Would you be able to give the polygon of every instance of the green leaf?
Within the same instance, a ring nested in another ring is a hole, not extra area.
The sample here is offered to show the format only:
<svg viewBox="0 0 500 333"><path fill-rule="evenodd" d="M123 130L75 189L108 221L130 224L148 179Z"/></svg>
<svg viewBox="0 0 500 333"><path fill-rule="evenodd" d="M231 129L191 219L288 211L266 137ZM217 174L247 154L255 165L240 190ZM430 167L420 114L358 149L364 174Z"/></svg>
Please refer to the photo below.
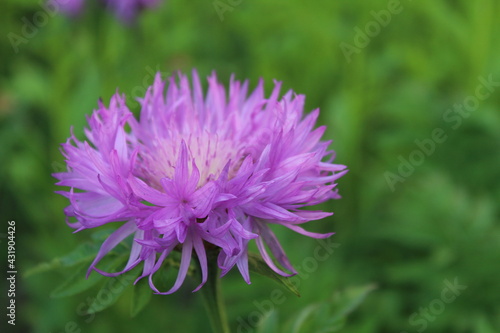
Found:
<svg viewBox="0 0 500 333"><path fill-rule="evenodd" d="M80 263L75 272L64 282L51 292L51 297L57 298L70 296L79 293L92 287L103 278L103 275L96 273L91 274L87 279L86 274L89 267L93 259L93 255L91 259ZM123 255L118 257L114 260L103 265L102 269L105 271L112 271L120 265L124 263L127 257Z"/></svg>
<svg viewBox="0 0 500 333"><path fill-rule="evenodd" d="M59 258L56 258L49 262L42 263L26 271L23 277L27 277L62 267L71 267L79 264L83 262L89 262L97 255L102 243L114 230L110 229L104 229L96 232L91 235L93 242L86 242L81 244L64 256ZM125 241L116 246L113 250L108 253L108 255L129 253L130 244Z"/></svg>
<svg viewBox="0 0 500 333"><path fill-rule="evenodd" d="M295 318L296 318L293 323L292 329L292 333L296 333L300 332L302 328L310 317L314 315L314 311L318 308L318 304L312 304L303 309Z"/></svg>
<svg viewBox="0 0 500 333"><path fill-rule="evenodd" d="M485 315L480 315L479 319L476 319L476 328L475 332L480 333L492 333L497 332L494 327Z"/></svg>
<svg viewBox="0 0 500 333"><path fill-rule="evenodd" d="M85 277L89 266L91 262L89 261L78 266L72 275L55 289L51 292L50 296L54 298L66 297L69 296L74 295L92 287L100 280L104 277L99 274L91 274L88 279Z"/></svg>
<svg viewBox="0 0 500 333"><path fill-rule="evenodd" d="M280 275L273 271L262 258L258 255L254 253L248 253L249 270L254 272L270 278L274 280L299 297L301 296L298 290L289 278Z"/></svg>
<svg viewBox="0 0 500 333"><path fill-rule="evenodd" d="M287 324L286 332L299 333L306 333L310 332L323 333L328 333L337 332L341 330L345 323L347 314L351 312L360 305L368 293L375 289L374 285L351 287L341 292L336 293L332 299L322 302L308 305L297 314L293 316Z"/></svg>
<svg viewBox="0 0 500 333"><path fill-rule="evenodd" d="M373 284L368 285L351 287L341 292L335 293L332 300L335 310L335 317L341 317L345 316L350 313L360 305L364 300L368 294L377 287Z"/></svg>
<svg viewBox="0 0 500 333"><path fill-rule="evenodd" d="M132 298L130 311L131 317L135 317L149 302L153 293L153 292L149 284L148 279L141 279L135 286L133 289L133 294Z"/></svg>
<svg viewBox="0 0 500 333"><path fill-rule="evenodd" d="M126 289L132 285L132 284L138 276L140 271L140 267L138 266L130 271L115 277L109 278L107 280L103 287L100 289L89 308L87 312L90 314L102 311L115 303Z"/></svg>
<svg viewBox="0 0 500 333"><path fill-rule="evenodd" d="M105 228L97 230L90 235L91 239L96 242L101 243L107 239L116 229L110 228Z"/></svg>
<svg viewBox="0 0 500 333"><path fill-rule="evenodd" d="M47 262L41 263L29 269L24 273L24 277L27 278L33 275L39 274L48 271L61 267L60 259L56 258L49 262Z"/></svg>
<svg viewBox="0 0 500 333"><path fill-rule="evenodd" d="M90 262L96 255L101 245L93 243L87 242L80 245L66 255L60 258L56 258L49 262L42 263L30 269L26 272L24 276L27 277L62 267L70 267L78 265L85 262L86 263Z"/></svg>
<svg viewBox="0 0 500 333"><path fill-rule="evenodd" d="M93 259L96 255L100 248L100 244L87 242L80 245L74 250L65 256L60 258L59 260L62 266L70 267L79 263L89 261L89 259Z"/></svg>
<svg viewBox="0 0 500 333"><path fill-rule="evenodd" d="M290 325L291 329L286 332L299 333L306 333L310 332L321 333L330 333L339 331L342 327L344 323L344 317L338 317L332 316L332 311L330 302L322 302L324 303L312 304L303 309L298 315L294 316Z"/></svg>

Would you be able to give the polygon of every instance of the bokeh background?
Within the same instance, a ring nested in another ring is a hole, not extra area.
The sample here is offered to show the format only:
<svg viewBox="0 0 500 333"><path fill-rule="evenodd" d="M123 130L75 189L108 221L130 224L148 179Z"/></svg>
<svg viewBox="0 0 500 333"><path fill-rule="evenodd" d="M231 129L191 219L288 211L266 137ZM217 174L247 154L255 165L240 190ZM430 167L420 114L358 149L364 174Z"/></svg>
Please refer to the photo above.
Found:
<svg viewBox="0 0 500 333"><path fill-rule="evenodd" d="M500 332L500 182L500 110L500 49L499 2L494 0L404 1L322 1L278 0L164 1L157 9L143 12L134 25L122 25L111 13L91 4L78 19L69 19L58 13L29 27L44 2L27 0L2 0L0 7L0 197L2 258L6 258L6 221L17 221L17 326L7 326L2 310L2 325L9 332L209 332L209 325L199 295L191 293L194 281L172 296L153 296L150 304L133 319L129 313L130 292L126 292L114 305L92 317L82 314L81 303L96 295L98 287L67 298L52 298L50 293L74 272L70 269L59 269L28 275L29 270L65 254L90 238L90 232L73 233L64 223L63 209L68 202L56 194L52 174L65 166L58 145L68 137L71 125L81 139L87 118L102 97L106 104L117 89L127 95L131 109L139 109L134 99L142 95L157 70L165 75L197 68L203 78L216 70L221 81L227 83L232 73L238 79L249 79L252 87L263 77L269 92L273 78L283 82L284 87L306 95L306 109L321 108L320 124L329 126L325 138L334 140L332 146L337 152L337 162L348 165L350 172L338 182L343 199L325 204L322 208L336 212L333 217L311 224L308 229L321 232L336 231L333 241L339 245L331 256L300 281L301 298L285 292L286 301L274 307L281 323L315 302L323 302L347 289L373 284L377 286L347 318L341 332ZM256 331L240 325L279 285L255 274L248 286L235 271L222 279L232 330L239 333ZM293 233L277 231L292 262L299 265L312 256L318 242ZM446 280L466 286L454 300L439 307ZM442 129L439 142L429 143L436 129ZM415 141L427 141L427 153Z"/></svg>

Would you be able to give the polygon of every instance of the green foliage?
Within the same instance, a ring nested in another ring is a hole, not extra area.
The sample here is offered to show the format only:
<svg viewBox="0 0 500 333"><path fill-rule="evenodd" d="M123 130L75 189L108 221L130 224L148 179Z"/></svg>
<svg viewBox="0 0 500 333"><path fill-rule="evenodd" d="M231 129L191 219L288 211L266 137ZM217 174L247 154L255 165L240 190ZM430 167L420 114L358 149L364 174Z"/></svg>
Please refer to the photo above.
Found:
<svg viewBox="0 0 500 333"><path fill-rule="evenodd" d="M71 296L86 290L90 288L100 281L103 276L99 274L91 274L89 278L85 278L85 275L91 262L87 262L77 266L70 278L58 285L56 289L51 292L50 296L54 298L62 297Z"/></svg>
<svg viewBox="0 0 500 333"><path fill-rule="evenodd" d="M87 312L91 314L102 311L115 303L126 289L131 286L134 281L139 275L140 267L136 267L130 271L122 274L118 277L107 279L107 281L102 287L97 294L97 296L91 304ZM151 289L149 293L152 293Z"/></svg>
<svg viewBox="0 0 500 333"><path fill-rule="evenodd" d="M307 306L298 313L294 314L288 318L284 325L279 325L278 312L274 310L267 312L259 323L257 330L258 333L279 333L277 332L302 333L314 332L317 333L329 333L341 331L346 322L347 315L356 309L370 292L375 288L372 284L367 286L351 287L346 290L336 293L331 299L318 303L314 303Z"/></svg>
<svg viewBox="0 0 500 333"><path fill-rule="evenodd" d="M42 263L30 269L26 272L25 277L29 277L33 274L41 273L47 271L62 267L71 267L77 265L82 267L91 263L95 257L99 249L99 244L95 242L86 242L81 244L75 249L66 255L62 257L53 259L51 262L46 263Z"/></svg>
<svg viewBox="0 0 500 333"><path fill-rule="evenodd" d="M248 259L249 271L257 273L272 279L293 293L297 296L300 297L299 291L295 285L290 281L290 279L274 272L266 263L259 254L249 252L248 255Z"/></svg>
<svg viewBox="0 0 500 333"><path fill-rule="evenodd" d="M53 192L57 189L50 174L66 169L58 146L68 138L71 125L82 140L86 119L101 97L106 104L117 89L126 95L132 110L139 111L135 98L142 95L157 70L165 74L197 68L203 78L215 69L223 82L228 82L231 73L255 86L259 77L264 78L268 92L274 78L283 81L284 87L306 95L306 109L322 108L319 124L328 126L324 139L332 139L338 162L348 165L350 171L337 186L343 198L320 206L335 213L334 217L307 226L308 231L335 232L334 241L342 245L314 269L304 270L305 259L314 255L316 241L276 228L276 232L293 264L302 268L298 278L301 298L285 292L270 312L254 315L277 287L259 274L252 274L252 285L246 285L235 271L221 280L233 331L248 321L248 331L255 331L254 319L265 315L261 332L274 332L288 328L289 313L309 325L340 311L333 298L320 303L326 295L373 283L379 287L342 321L342 333L416 332L424 326L409 319L442 295L443 281L457 279L469 288L426 323L426 332L487 333L500 331L499 296L500 212L500 120L498 87L465 117L452 110L455 104L461 105L476 92L481 77L500 81L500 25L496 24L500 3L490 0L401 1L401 11L348 60L339 45L344 42L355 46L357 28L363 32L376 14L388 8L389 1L332 1L266 0L244 1L224 13L222 22L211 1L165 1L157 10L144 12L135 26L123 26L110 14L90 7L81 18L69 19L57 14L31 32L23 26L42 10L38 0L6 0L1 2L0 83L0 209L4 220L16 220L19 320L12 332L69 332L73 321L82 332L140 331L205 332L209 325L198 294L190 293L198 284L184 286L181 291L171 296L148 295L145 280L133 288L126 286L114 305L91 316L86 312L101 289L99 283L109 283L113 278L104 277L88 289L83 274L98 248L87 230L73 234L64 222L63 209L69 202ZM416 142L431 139L434 129L442 129L446 137L401 181L389 186L385 172L398 174L402 159L409 160L412 153L421 150ZM30 34L15 49L7 36L11 33L23 36L23 28ZM65 291L64 280L73 277L80 289ZM50 298L53 290L78 294L63 298ZM161 269L168 282L177 269ZM100 276L92 272L91 280Z"/></svg>
<svg viewBox="0 0 500 333"><path fill-rule="evenodd" d="M133 297L131 302L130 313L131 317L135 317L139 312L143 310L146 305L151 301L152 291L148 281L145 279L141 279L135 286L133 289Z"/></svg>

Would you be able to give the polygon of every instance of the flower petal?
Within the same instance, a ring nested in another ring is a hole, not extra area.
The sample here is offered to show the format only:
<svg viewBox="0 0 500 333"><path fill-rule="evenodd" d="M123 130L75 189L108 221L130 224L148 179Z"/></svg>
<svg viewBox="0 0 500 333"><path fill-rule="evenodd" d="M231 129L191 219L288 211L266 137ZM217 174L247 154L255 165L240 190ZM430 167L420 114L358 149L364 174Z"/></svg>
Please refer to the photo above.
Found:
<svg viewBox="0 0 500 333"><path fill-rule="evenodd" d="M171 294L178 290L184 281L191 262L191 257L193 246L193 244L190 236L188 236L185 241L183 245L182 250L181 262L178 275L174 285L169 291L165 292L157 292L157 294Z"/></svg>

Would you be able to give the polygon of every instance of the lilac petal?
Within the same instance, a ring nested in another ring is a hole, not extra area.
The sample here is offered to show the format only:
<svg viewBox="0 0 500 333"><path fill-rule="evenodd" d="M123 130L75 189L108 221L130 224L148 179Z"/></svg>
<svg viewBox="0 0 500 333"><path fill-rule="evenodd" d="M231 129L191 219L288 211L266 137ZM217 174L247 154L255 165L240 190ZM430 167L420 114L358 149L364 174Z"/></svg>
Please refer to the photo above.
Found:
<svg viewBox="0 0 500 333"><path fill-rule="evenodd" d="M90 146L88 142L84 142L84 151L89 160L94 168L94 172L96 172L96 174L100 174L104 176L108 174L109 174L110 169L109 171L108 164L103 159L102 155L100 153Z"/></svg>
<svg viewBox="0 0 500 333"><path fill-rule="evenodd" d="M193 193L196 189L198 185L200 178L200 172L196 165L194 159L192 162L192 171L188 181L185 186L185 190L186 194L188 194Z"/></svg>
<svg viewBox="0 0 500 333"><path fill-rule="evenodd" d="M81 215L98 218L112 214L119 211L123 206L119 201L112 197L93 192L79 192L75 193L72 187L67 196L70 201L72 210L70 211L73 213L80 212Z"/></svg>
<svg viewBox="0 0 500 333"><path fill-rule="evenodd" d="M145 255L143 257L144 262L143 267L143 272L134 282L135 285L138 281L147 276L150 275L151 272L155 264L156 256L156 252L152 251L150 251Z"/></svg>
<svg viewBox="0 0 500 333"><path fill-rule="evenodd" d="M134 241L141 245L147 247L154 248L158 246L158 243L154 240L150 239L146 240L141 239L137 239Z"/></svg>
<svg viewBox="0 0 500 333"><path fill-rule="evenodd" d="M303 177L302 180L306 180L310 182L310 184L323 184L333 182L338 179L340 178L348 172L348 170L345 170L338 173L332 175L321 177L313 177L311 176L307 177Z"/></svg>
<svg viewBox="0 0 500 333"><path fill-rule="evenodd" d="M192 199L191 198L191 203L194 207L194 212L195 216L199 218L203 218L207 216L210 211L212 210L212 206L218 193L219 189L216 183L210 182L195 192Z"/></svg>
<svg viewBox="0 0 500 333"><path fill-rule="evenodd" d="M223 184L227 182L228 178L229 171L231 163L231 161L228 161L225 165L220 174L217 180L220 183L218 184Z"/></svg>
<svg viewBox="0 0 500 333"><path fill-rule="evenodd" d="M187 236L188 232L186 225L182 222L175 224L175 233L177 237L178 242L182 244L185 240Z"/></svg>
<svg viewBox="0 0 500 333"><path fill-rule="evenodd" d="M153 221L155 229L160 233L163 234L168 234L175 230L178 224L182 221L183 217L173 217L175 218L170 218L159 220L155 220Z"/></svg>
<svg viewBox="0 0 500 333"><path fill-rule="evenodd" d="M139 230L135 233L135 238L133 243L132 244L131 252L130 253L129 259L123 270L115 273L106 273L101 270L97 268L93 269L104 275L112 277L120 275L132 269L139 264L142 260L139 258L142 248L141 244L135 241L138 238L142 238L145 231Z"/></svg>
<svg viewBox="0 0 500 333"><path fill-rule="evenodd" d="M264 183L255 185L251 186L246 187L243 192L239 196L244 198L245 199L239 201L240 205L242 205L242 206L247 203L254 201L259 201L258 199L264 196L265 193L267 189L268 184Z"/></svg>
<svg viewBox="0 0 500 333"><path fill-rule="evenodd" d="M242 239L251 239L256 238L259 236L257 234L253 233L250 231L246 230L243 226L236 218L236 214L233 210L229 210L229 214L228 215L230 219L231 227L231 231L235 234L236 234ZM250 225L249 228L251 228Z"/></svg>
<svg viewBox="0 0 500 333"><path fill-rule="evenodd" d="M299 216L304 219L303 220L295 221L294 222L275 220L266 220L266 222L280 224L301 224L306 223L312 220L317 220L325 218L334 214L330 212L314 211L309 211L299 210L294 212L297 216Z"/></svg>
<svg viewBox="0 0 500 333"><path fill-rule="evenodd" d="M204 233L201 235L205 241L210 243L222 249L222 253L223 252L230 255L234 255L237 251L236 247L237 247L235 240L230 238L231 237L214 237L208 233Z"/></svg>
<svg viewBox="0 0 500 333"><path fill-rule="evenodd" d="M178 244L178 240L176 235L174 234L170 234L172 235L162 235L162 237L155 237L154 241L162 248L170 247L173 244L177 245Z"/></svg>
<svg viewBox="0 0 500 333"><path fill-rule="evenodd" d="M194 290L192 291L195 292L197 291L206 283L208 275L207 255L206 257L205 247L201 238L195 237L193 239L194 250L195 249L201 269L202 275L202 281L200 285Z"/></svg>
<svg viewBox="0 0 500 333"><path fill-rule="evenodd" d="M96 193L87 192L79 193L75 193L71 190L69 197L71 204L65 211L66 216L73 216L78 218L80 223L86 228L91 228L100 226L106 223L123 220L126 216L126 212L123 206L119 201L112 197L100 195Z"/></svg>
<svg viewBox="0 0 500 333"><path fill-rule="evenodd" d="M192 77L193 95L193 103L196 110L197 110L200 123L200 125L204 125L207 114L205 110L203 95L200 80L197 71L193 69L192 73Z"/></svg>
<svg viewBox="0 0 500 333"><path fill-rule="evenodd" d="M94 260L91 264L87 272L87 279L90 274L92 270L96 270L96 266L99 261L108 253L121 242L130 235L138 229L133 221L129 221L124 224L110 235L103 243L100 248ZM105 275L110 274L99 271L101 274Z"/></svg>
<svg viewBox="0 0 500 333"><path fill-rule="evenodd" d="M274 234L269 227L261 223L260 222L259 227L260 234L263 239L269 247L272 253L277 260L283 267L296 274L296 272L285 253L281 245Z"/></svg>
<svg viewBox="0 0 500 333"><path fill-rule="evenodd" d="M326 130L326 126L321 126L309 133L307 137L300 141L301 143L300 145L301 151L309 151L315 148L318 144L321 138Z"/></svg>
<svg viewBox="0 0 500 333"><path fill-rule="evenodd" d="M276 177L273 181L270 181L266 187L266 196L271 196L277 199L283 196L287 196L283 192L294 191L302 187L302 183L295 181L300 171L295 168L296 169L286 173L286 170L280 170L281 176Z"/></svg>
<svg viewBox="0 0 500 333"><path fill-rule="evenodd" d="M226 193L219 193L214 201L214 204L216 204L227 201L237 199L238 197L232 194Z"/></svg>
<svg viewBox="0 0 500 333"><path fill-rule="evenodd" d="M218 265L221 270L220 277L222 278L229 270L232 266L228 268L226 264L228 256L227 255L224 251L221 251L218 256L217 261Z"/></svg>
<svg viewBox="0 0 500 333"><path fill-rule="evenodd" d="M264 219L275 219L287 221L292 221L303 220L302 218L283 208L270 202L266 202L268 203L255 204L252 206L245 206L245 211L249 212L249 215Z"/></svg>
<svg viewBox="0 0 500 333"><path fill-rule="evenodd" d="M150 270L148 279L149 283L151 289L157 293L159 293L159 291L156 287L153 282L153 274L160 268L163 263L166 256L170 253L174 246L171 247L166 249L165 249L160 256L157 261L153 268Z"/></svg>
<svg viewBox="0 0 500 333"><path fill-rule="evenodd" d="M296 232L304 235L310 237L318 239L327 238L331 236L336 233L325 233L325 234L310 232L298 226L289 224L282 224L286 227Z"/></svg>
<svg viewBox="0 0 500 333"><path fill-rule="evenodd" d="M174 180L167 178L161 178L160 182L164 191L164 193L167 199L168 197L171 201L175 198L177 205L179 200L179 195L180 195L178 187ZM167 203L165 202L162 204L164 205Z"/></svg>
<svg viewBox="0 0 500 333"><path fill-rule="evenodd" d="M224 113L225 105L225 95L223 89L220 89L215 72L212 72L211 76L208 79L209 85L207 97L206 101L206 105L210 108L213 115L215 121L223 117Z"/></svg>
<svg viewBox="0 0 500 333"><path fill-rule="evenodd" d="M110 277L115 277L123 274L129 271L138 265L141 261L141 259L135 259L135 260L128 263L127 264L123 270L117 272L111 273L103 271L95 267L92 269L99 273L105 276Z"/></svg>
<svg viewBox="0 0 500 333"><path fill-rule="evenodd" d="M128 150L126 135L122 127L120 127L116 134L114 146L113 152L114 150L116 158L115 160L115 164L116 170L120 170L119 167L121 167L121 163L123 160L123 162L127 161L129 149Z"/></svg>
<svg viewBox="0 0 500 333"><path fill-rule="evenodd" d="M244 280L247 284L251 284L249 272L248 261L248 255L246 249L240 256L236 264Z"/></svg>
<svg viewBox="0 0 500 333"><path fill-rule="evenodd" d="M245 230L237 220L232 220L231 227L231 231L243 239L253 239L259 237L258 234L253 233L249 231Z"/></svg>
<svg viewBox="0 0 500 333"><path fill-rule="evenodd" d="M310 133L314 126L318 118L320 109L316 109L312 111L311 111L302 121L299 126L299 132L304 133L304 135Z"/></svg>
<svg viewBox="0 0 500 333"><path fill-rule="evenodd" d="M281 162L279 168L280 172L286 172L289 170L294 170L299 171L299 169L305 165L307 165L308 160L309 161L316 156L316 153L305 153L293 156L287 158Z"/></svg>
<svg viewBox="0 0 500 333"><path fill-rule="evenodd" d="M318 163L318 167L322 170L334 172L345 170L347 167L344 165L336 164L332 164L323 162L319 162L321 163Z"/></svg>
<svg viewBox="0 0 500 333"><path fill-rule="evenodd" d="M266 106L266 110L265 108L264 112L272 112L273 110L276 106L277 101L281 87L282 83L280 82L275 81L275 86L272 92L270 97L267 101Z"/></svg>
<svg viewBox="0 0 500 333"><path fill-rule="evenodd" d="M290 277L296 274L296 272L290 274L283 271L276 266L271 258L267 252L267 251L263 242L263 239L260 237L256 239L256 243L259 250L264 260L272 270L281 275L286 277Z"/></svg>
<svg viewBox="0 0 500 333"><path fill-rule="evenodd" d="M116 184L110 185L106 184L102 179L101 175L98 175L98 180L103 189L114 198L118 200L124 205L126 205L126 201L124 199L124 194L127 192L123 183L120 176L116 176L115 179Z"/></svg>
<svg viewBox="0 0 500 333"><path fill-rule="evenodd" d="M235 256L229 256L224 252L220 252L218 259L218 265L221 270L220 277L221 278L225 276L233 267L237 262L239 257Z"/></svg>
<svg viewBox="0 0 500 333"><path fill-rule="evenodd" d="M157 292L157 294L171 294L178 290L184 281L188 271L190 265L191 257L193 246L192 242L191 237L187 237L183 245L182 250L181 262L178 275L175 283L173 287L169 291L165 292Z"/></svg>
<svg viewBox="0 0 500 333"><path fill-rule="evenodd" d="M66 217L66 224L70 227L77 230L73 231L75 232L82 231L80 230L86 229L81 223L77 221L75 222L70 222L68 217L67 219Z"/></svg>
<svg viewBox="0 0 500 333"><path fill-rule="evenodd" d="M300 211L296 211L295 214L307 220L317 220L325 218L334 214L331 212L316 211L312 211L298 210Z"/></svg>
<svg viewBox="0 0 500 333"><path fill-rule="evenodd" d="M214 237L220 237L228 232L232 225L232 220L229 220L221 226L218 227L214 229L210 230L210 235Z"/></svg>
<svg viewBox="0 0 500 333"><path fill-rule="evenodd" d="M175 169L174 181L176 184L180 184L184 183L187 178L188 180L188 153L186 145L186 142L182 139L181 143L179 155Z"/></svg>
<svg viewBox="0 0 500 333"><path fill-rule="evenodd" d="M255 167L257 169L262 169L266 168L267 164L268 164L271 150L271 144L266 145L266 146L261 154L261 155L257 164Z"/></svg>
<svg viewBox="0 0 500 333"><path fill-rule="evenodd" d="M143 199L155 205L160 206L164 206L168 198L165 194L149 186L143 181L135 177L131 176L128 178L128 182L131 187L134 194Z"/></svg>

